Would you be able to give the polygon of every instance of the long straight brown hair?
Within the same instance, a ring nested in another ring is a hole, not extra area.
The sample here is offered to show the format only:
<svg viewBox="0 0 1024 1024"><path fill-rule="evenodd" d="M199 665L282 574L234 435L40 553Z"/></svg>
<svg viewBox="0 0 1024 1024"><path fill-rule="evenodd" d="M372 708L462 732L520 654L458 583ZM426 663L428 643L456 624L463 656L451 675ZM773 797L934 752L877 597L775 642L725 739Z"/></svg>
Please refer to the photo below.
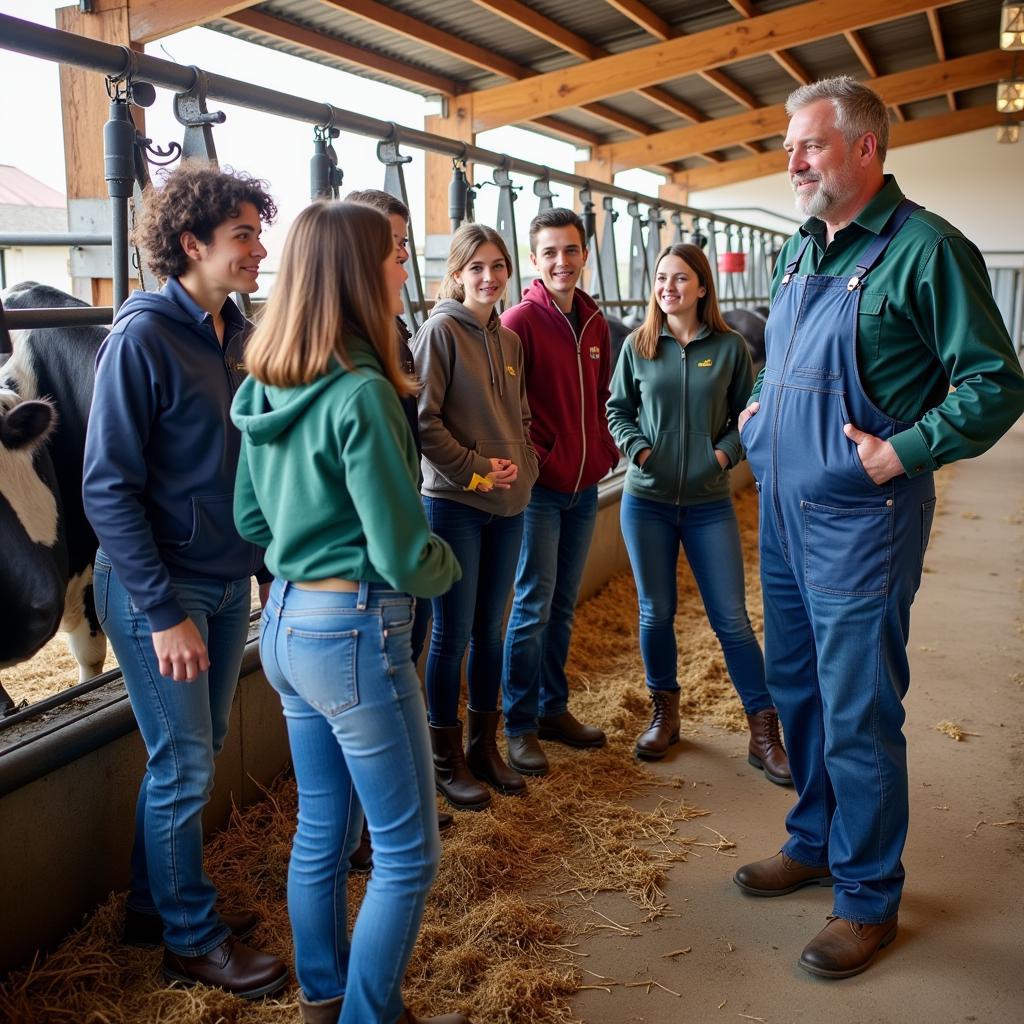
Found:
<svg viewBox="0 0 1024 1024"><path fill-rule="evenodd" d="M265 384L290 388L308 383L327 373L333 357L349 370L355 369L346 348L345 335L356 335L368 341L377 353L383 372L401 397L417 393L417 385L400 367L392 304L384 279L383 264L395 248L389 222L383 214L365 205L320 200L303 209L293 224L286 239L277 279L261 319L248 344L245 360L249 373Z"/></svg>
<svg viewBox="0 0 1024 1024"><path fill-rule="evenodd" d="M659 254L655 266L655 277L659 266L664 257L673 256L680 257L696 275L700 284L705 290L705 295L698 300L697 317L699 322L706 325L714 332L731 332L732 328L724 321L719 307L710 263L702 249L696 245L688 243L675 243L665 247ZM658 342L665 324L666 316L658 304L652 280L652 289L645 320L634 335L633 346L638 355L647 359L654 359L657 352Z"/></svg>

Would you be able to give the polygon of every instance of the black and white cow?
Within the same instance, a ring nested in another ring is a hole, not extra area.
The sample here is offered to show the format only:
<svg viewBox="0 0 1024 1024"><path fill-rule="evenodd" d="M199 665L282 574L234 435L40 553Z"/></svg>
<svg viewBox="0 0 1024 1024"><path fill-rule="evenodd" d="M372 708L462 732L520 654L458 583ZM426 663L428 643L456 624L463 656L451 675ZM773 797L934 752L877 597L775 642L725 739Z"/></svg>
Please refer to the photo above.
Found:
<svg viewBox="0 0 1024 1024"><path fill-rule="evenodd" d="M108 331L100 327L35 329L12 333L14 353L0 368L0 591L4 598L0 622L0 670L31 658L60 629L67 633L68 644L79 665L81 681L101 672L107 645L97 621L92 590L92 563L99 543L84 513L81 491L86 424L92 397L96 354ZM2 295L5 308L64 307L86 305L56 288L29 282L14 286ZM0 713L10 712L13 703L0 685Z"/></svg>
<svg viewBox="0 0 1024 1024"><path fill-rule="evenodd" d="M730 327L742 336L746 343L756 374L765 365L765 336L766 316L768 311L766 307L756 307L752 309L732 309L723 311L723 318Z"/></svg>

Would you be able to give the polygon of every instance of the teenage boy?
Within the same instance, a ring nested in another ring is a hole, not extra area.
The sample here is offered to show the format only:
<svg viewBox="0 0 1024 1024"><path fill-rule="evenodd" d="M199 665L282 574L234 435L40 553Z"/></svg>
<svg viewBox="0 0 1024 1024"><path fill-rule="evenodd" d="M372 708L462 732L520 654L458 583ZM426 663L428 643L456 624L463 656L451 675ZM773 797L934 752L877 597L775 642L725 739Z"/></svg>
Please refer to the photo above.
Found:
<svg viewBox="0 0 1024 1024"><path fill-rule="evenodd" d="M569 209L550 209L533 218L529 232L531 262L541 276L526 291L521 302L503 313L501 322L519 335L523 346L527 393L533 416L530 435L540 461L540 473L527 508L513 604L505 640L502 688L509 764L524 775L544 775L549 763L537 737L579 748L603 746L606 737L599 728L581 723L568 711L568 683L565 672L575 606L597 515L597 484L620 460L608 429L605 412L611 372L609 326L592 298L576 286L589 256L581 217Z"/></svg>
<svg viewBox="0 0 1024 1024"><path fill-rule="evenodd" d="M83 490L85 510L100 541L93 572L98 618L113 646L149 758L138 798L124 941L136 945L164 943L163 973L170 981L211 984L250 999L271 993L285 985L289 970L280 959L253 949L241 942L260 922L255 912L218 910L216 890L203 870L203 812L213 785L215 756L223 745L249 627L251 575L262 570L262 551L237 535L231 507L241 438L229 415L232 397L244 378L244 344L250 326L229 297L232 292L254 293L264 250L259 234L277 211L262 182L206 166L185 165L149 194L138 233L152 271L165 282L157 293L134 292L121 308L97 358L94 395L86 439Z"/></svg>
<svg viewBox="0 0 1024 1024"><path fill-rule="evenodd" d="M345 201L372 207L385 215L389 220L396 249L397 262L404 265L410 258L408 246L409 209L401 200L382 190L368 189L350 192ZM411 639L413 665L418 663L425 641L431 617L431 602L427 600L416 600ZM407 374L415 375L415 368L408 342L412 336L403 318L399 316L396 320L396 337L403 369ZM372 851L368 829L364 823L363 836L359 846L350 858L351 868L358 872L368 872L372 867ZM414 438L418 455L422 454L419 436L417 402L415 395L400 400ZM438 810L439 831L443 832L455 825L451 813Z"/></svg>

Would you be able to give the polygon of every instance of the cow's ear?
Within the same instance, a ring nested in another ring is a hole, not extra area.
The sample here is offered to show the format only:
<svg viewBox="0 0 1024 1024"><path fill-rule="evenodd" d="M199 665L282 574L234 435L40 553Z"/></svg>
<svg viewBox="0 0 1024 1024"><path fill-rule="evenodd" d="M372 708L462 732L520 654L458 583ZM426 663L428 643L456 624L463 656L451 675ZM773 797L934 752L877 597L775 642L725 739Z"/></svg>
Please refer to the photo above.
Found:
<svg viewBox="0 0 1024 1024"><path fill-rule="evenodd" d="M35 447L44 442L56 427L57 421L57 410L48 402L39 400L21 402L0 418L0 444L11 450Z"/></svg>

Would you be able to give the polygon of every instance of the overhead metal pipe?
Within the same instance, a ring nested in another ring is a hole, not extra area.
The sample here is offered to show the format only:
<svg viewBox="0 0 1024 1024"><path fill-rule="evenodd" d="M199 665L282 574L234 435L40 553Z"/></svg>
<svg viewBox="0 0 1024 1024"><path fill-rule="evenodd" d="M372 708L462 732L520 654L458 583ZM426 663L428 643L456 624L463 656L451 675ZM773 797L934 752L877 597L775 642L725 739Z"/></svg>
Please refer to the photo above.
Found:
<svg viewBox="0 0 1024 1024"><path fill-rule="evenodd" d="M223 76L211 73L206 74L206 98L317 125L330 124L350 132L479 163L539 179L545 179L626 200L699 215L707 212L566 172L409 127ZM117 77L131 70L133 77L180 93L189 92L195 81L194 69L146 54L127 56L124 48L0 14L0 48L46 60L73 65ZM717 216L717 223L746 223Z"/></svg>

